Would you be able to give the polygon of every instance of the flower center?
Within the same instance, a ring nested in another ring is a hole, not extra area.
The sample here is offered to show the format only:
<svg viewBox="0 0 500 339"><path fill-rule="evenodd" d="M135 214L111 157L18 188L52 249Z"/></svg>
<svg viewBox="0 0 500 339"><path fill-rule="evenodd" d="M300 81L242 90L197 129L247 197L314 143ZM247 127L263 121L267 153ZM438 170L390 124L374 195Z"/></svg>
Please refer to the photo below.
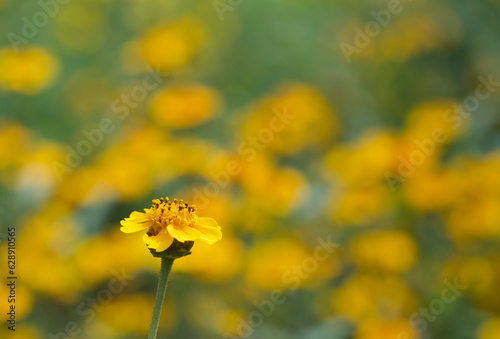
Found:
<svg viewBox="0 0 500 339"><path fill-rule="evenodd" d="M169 225L173 225L177 227L185 227L190 225L197 220L198 217L196 213L197 209L194 205L190 205L182 200L175 199L171 202L167 196L166 198L154 199L152 207L149 210L148 214L155 223L150 228L147 235L157 235L165 226L165 228Z"/></svg>

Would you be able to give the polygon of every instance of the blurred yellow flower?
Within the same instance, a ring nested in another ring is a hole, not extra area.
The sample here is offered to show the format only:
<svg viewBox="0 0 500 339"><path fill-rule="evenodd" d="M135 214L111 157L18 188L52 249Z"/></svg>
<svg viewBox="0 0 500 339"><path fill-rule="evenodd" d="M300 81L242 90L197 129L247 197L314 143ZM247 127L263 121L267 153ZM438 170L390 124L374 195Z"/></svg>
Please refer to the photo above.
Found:
<svg viewBox="0 0 500 339"><path fill-rule="evenodd" d="M392 198L391 193L388 188L381 183L368 186L364 187L342 188L337 191L332 190L332 201L326 206L328 215L334 222L343 223L350 225L362 225L370 221L386 212L391 207L390 203Z"/></svg>
<svg viewBox="0 0 500 339"><path fill-rule="evenodd" d="M309 193L310 187L304 174L294 168L286 167L277 167L272 158L265 155L257 156L252 162L244 161L240 161L242 172L237 176L238 180L243 188L248 194L249 201L254 205L258 206L272 215L279 216L287 215L290 211L300 206L309 198Z"/></svg>
<svg viewBox="0 0 500 339"><path fill-rule="evenodd" d="M42 339L46 337L46 334L42 332L40 328L35 324L31 324L28 322L23 322L21 326L17 325L14 332L10 330L5 326L0 329L0 338L13 338L34 339Z"/></svg>
<svg viewBox="0 0 500 339"><path fill-rule="evenodd" d="M202 37L202 32L198 24L193 19L183 19L178 21L154 28L146 33L142 40L141 48L143 57L146 63L158 70L164 71L168 71L176 67L182 66L190 60L199 48Z"/></svg>
<svg viewBox="0 0 500 339"><path fill-rule="evenodd" d="M498 283L498 282L495 276L496 270L499 267L497 262L488 258L474 256L466 257L458 256L452 260L448 266L443 270L443 278L446 278L450 280L457 278L463 285L468 286L468 294L480 302L488 301L489 302L496 300L500 294L495 287ZM498 275L500 279L500 272L498 272Z"/></svg>
<svg viewBox="0 0 500 339"><path fill-rule="evenodd" d="M36 214L25 216L20 222L21 230L18 241L27 247L20 253L19 258L24 264L19 266L19 275L30 274L36 275L38 279L27 279L23 281L31 289L48 295L55 299L66 302L74 298L84 285L78 268L74 263L71 253L81 239L80 229L72 215L71 206L53 200L45 206ZM52 266L50 272L43 268L48 265Z"/></svg>
<svg viewBox="0 0 500 339"><path fill-rule="evenodd" d="M428 211L437 211L444 210L457 200L457 194L449 194L456 188L458 183L461 179L461 176L451 171L438 169L430 170L431 169L417 172L410 176L404 184L403 189L404 195L409 204L417 211L421 212Z"/></svg>
<svg viewBox="0 0 500 339"><path fill-rule="evenodd" d="M414 311L416 304L414 296L408 288L400 278L396 276L381 276L362 274L357 274L348 279L332 296L331 300L334 312L346 315L351 320L357 322L366 320L378 316L388 319L403 315L408 315Z"/></svg>
<svg viewBox="0 0 500 339"><path fill-rule="evenodd" d="M300 83L292 83L282 85L269 95L258 101L249 108L249 117L242 129L244 137L247 137L251 145L255 144L257 151L267 147L273 152L288 154L299 151L307 147L320 145L337 133L339 125L336 115L325 98L319 90L309 85Z"/></svg>
<svg viewBox="0 0 500 339"><path fill-rule="evenodd" d="M139 157L132 154L126 159L119 156L121 152L117 150L106 157L102 157L98 166L94 167L93 172L91 176L94 181L104 180L112 186L116 191L120 192L124 200L144 196L151 190L151 167L148 167L149 161L147 151L144 152L144 157L140 158L142 162L134 166L128 165L132 159L139 159ZM135 185L129 185L132 181Z"/></svg>
<svg viewBox="0 0 500 339"><path fill-rule="evenodd" d="M148 333L149 328L148 324L151 316L150 311L153 307L154 303L154 297L146 294L135 294L133 295L117 296L110 304L103 307L103 311L99 313L99 318L121 334L134 334L143 336ZM163 329L171 329L175 324L177 320L176 313L172 311L175 308L165 308L161 324ZM173 304L173 300L168 300L168 304Z"/></svg>
<svg viewBox="0 0 500 339"><path fill-rule="evenodd" d="M234 277L241 269L241 259L243 255L243 247L241 243L237 238L225 236L224 240L220 242L217 246L210 246L205 243L196 244L196 251L191 255L186 257L182 260L176 261L176 270L194 275L205 281L218 282L227 281Z"/></svg>
<svg viewBox="0 0 500 339"><path fill-rule="evenodd" d="M351 245L351 251L356 264L363 269L376 270L398 273L408 270L414 263L416 259L417 251L415 241L407 234L398 230L385 230L365 233L355 238Z"/></svg>
<svg viewBox="0 0 500 339"><path fill-rule="evenodd" d="M334 173L340 179L347 184L355 186L364 185L373 182L379 182L384 178L384 174L389 170L393 170L397 167L398 147L399 137L391 131L382 129L370 129L362 134L357 140L348 144L342 144L334 147L325 157L325 164L326 168Z"/></svg>
<svg viewBox="0 0 500 339"><path fill-rule="evenodd" d="M209 244L213 244L222 238L221 228L214 219L205 217L197 217L197 210L195 206L176 199L171 201L167 198L154 199L152 207L148 209L144 209L146 213L136 212L132 212L129 218L121 221L121 231L125 233L131 233L147 229L148 231L143 238L149 248L154 249L158 252L164 252L172 243L174 238L180 242L200 240Z"/></svg>
<svg viewBox="0 0 500 339"><path fill-rule="evenodd" d="M323 282L330 277L336 275L340 270L340 263L337 256L333 256L324 261L316 260L313 251L302 243L296 240L288 238L277 238L266 242L260 243L253 247L248 256L248 265L244 276L246 281L264 290L281 289L285 289L289 288L293 290L302 286L304 287L313 286Z"/></svg>
<svg viewBox="0 0 500 339"><path fill-rule="evenodd" d="M412 327L407 319L385 320L375 318L364 322L360 325L353 339L405 339L403 338L412 339L416 339L420 338L416 330Z"/></svg>
<svg viewBox="0 0 500 339"><path fill-rule="evenodd" d="M500 234L500 210L498 207L500 203L500 199L482 199L482 200L452 209L446 219L448 228L452 236L456 239L468 240L486 238L497 238Z"/></svg>
<svg viewBox="0 0 500 339"><path fill-rule="evenodd" d="M199 125L211 118L217 113L221 102L221 96L215 89L201 84L192 83L186 84L173 85L157 92L152 99L150 105L150 114L157 123L161 125L173 128L187 128Z"/></svg>
<svg viewBox="0 0 500 339"><path fill-rule="evenodd" d="M487 321L483 324L481 326L478 332L478 334L477 338L480 339L500 339L500 318L496 317L498 318L493 318Z"/></svg>
<svg viewBox="0 0 500 339"><path fill-rule="evenodd" d="M29 148L30 144L30 131L23 126L15 123L7 122L3 122L0 131L0 169L4 170L8 167L13 166L18 166L26 157L25 155Z"/></svg>
<svg viewBox="0 0 500 339"><path fill-rule="evenodd" d="M457 176L459 177L454 186L454 192L455 198L452 206L445 217L446 222L449 232L455 240L462 240L469 241L475 239L497 238L500 233L500 210L498 207L500 204L500 178L498 174L500 170L500 152L494 152L480 160L472 159L467 159L463 160L456 165Z"/></svg>
<svg viewBox="0 0 500 339"><path fill-rule="evenodd" d="M17 295L22 296L15 298L16 313L16 317L18 320L23 319L32 311L34 304L34 299L32 290L27 287L24 283L18 281L15 286L17 291ZM7 297L6 300L9 299L10 286L7 284L12 280L6 279L6 283L0 285L0 291L3 295ZM10 310L12 303L4 302L0 304L0 311L3 314L8 314ZM7 253L7 247L5 243L5 246L1 246L0 249L6 253ZM17 326L16 329L17 332Z"/></svg>
<svg viewBox="0 0 500 339"><path fill-rule="evenodd" d="M437 100L420 103L408 113L406 121L406 127L403 134L404 138L407 139L412 148L415 148L415 139L421 141L424 139L431 139L436 130L442 131L444 141L440 143L446 143L451 141L464 132L467 125L466 122L460 113L459 107L455 101L449 100Z"/></svg>
<svg viewBox="0 0 500 339"><path fill-rule="evenodd" d="M25 94L32 95L37 93L50 85L55 77L58 70L58 63L54 56L41 47L32 47L21 49L17 54L12 48L6 47L0 49L0 87L13 91Z"/></svg>
<svg viewBox="0 0 500 339"><path fill-rule="evenodd" d="M99 234L84 241L78 246L72 259L73 265L78 267L79 279L88 285L93 286L102 281L113 277L113 269L119 267L123 269L127 272L132 272L139 269L150 269L152 272L157 270L157 262L150 260L151 255L141 247L135 245L139 240L139 235L125 237L115 228L110 232ZM110 255L102 255L107 252Z"/></svg>

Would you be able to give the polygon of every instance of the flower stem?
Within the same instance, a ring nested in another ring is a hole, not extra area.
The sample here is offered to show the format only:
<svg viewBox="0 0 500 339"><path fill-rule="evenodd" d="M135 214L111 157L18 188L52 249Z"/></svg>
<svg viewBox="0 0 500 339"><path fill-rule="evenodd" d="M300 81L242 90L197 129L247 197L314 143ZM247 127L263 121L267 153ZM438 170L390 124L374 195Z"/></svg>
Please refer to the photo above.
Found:
<svg viewBox="0 0 500 339"><path fill-rule="evenodd" d="M175 259L171 258L163 257L161 259L161 267L159 280L155 302L154 306L152 319L149 332L148 339L156 339L158 329L159 325L161 312L165 297L169 277L173 263Z"/></svg>

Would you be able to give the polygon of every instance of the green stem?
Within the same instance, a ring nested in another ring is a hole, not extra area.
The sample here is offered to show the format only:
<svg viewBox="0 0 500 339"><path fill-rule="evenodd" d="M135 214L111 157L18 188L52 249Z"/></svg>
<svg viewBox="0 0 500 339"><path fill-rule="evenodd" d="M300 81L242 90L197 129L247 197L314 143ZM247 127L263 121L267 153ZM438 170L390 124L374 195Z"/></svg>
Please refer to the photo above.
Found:
<svg viewBox="0 0 500 339"><path fill-rule="evenodd" d="M173 263L175 259L171 258L161 257L161 267L159 280L155 302L154 306L152 319L149 332L148 339L156 339L158 329L159 325L161 312L165 297L169 277Z"/></svg>

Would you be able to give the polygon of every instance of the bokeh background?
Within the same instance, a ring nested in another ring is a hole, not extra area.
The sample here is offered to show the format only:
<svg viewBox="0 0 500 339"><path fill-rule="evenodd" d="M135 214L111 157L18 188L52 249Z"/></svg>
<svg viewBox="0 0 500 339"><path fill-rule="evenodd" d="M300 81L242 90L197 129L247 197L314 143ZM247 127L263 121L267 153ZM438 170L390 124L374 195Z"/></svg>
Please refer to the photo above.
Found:
<svg viewBox="0 0 500 339"><path fill-rule="evenodd" d="M484 79L500 80L500 1L401 1L402 10L347 61L342 51L342 42L355 46L356 31L375 19L371 12L388 9L388 1L244 1L113 0L29 1L1 0L0 5L0 103L1 107L0 154L2 208L1 273L6 273L7 227L17 227L17 331L8 331L2 319L1 338L69 338L143 338L147 336L160 262L149 254L139 234L122 234L118 222L135 210L150 207L151 199L166 196L198 201L201 215L215 218L223 228L223 240L212 246L195 243L193 254L174 263L159 338L222 338L226 334L256 338L373 339L409 338L500 339L500 143L499 86L493 85L486 100L475 97ZM257 304L269 299L273 289L284 292L287 299L257 326L242 332ZM306 274L289 273L313 257L319 238L339 245L326 261L319 262ZM242 172L229 176L230 184L214 186L214 173L222 177L228 162L237 161ZM268 134L272 118L285 112L292 117L283 130ZM466 286L451 303L442 300L448 282ZM108 294L117 272L131 277L119 292ZM7 285L0 284L2 318L7 313ZM434 308L427 320L417 312L430 306ZM438 128L445 140L428 143ZM459 114L458 106L468 103L470 108ZM289 277L300 277L297 290ZM426 144L425 154L415 141Z"/></svg>

